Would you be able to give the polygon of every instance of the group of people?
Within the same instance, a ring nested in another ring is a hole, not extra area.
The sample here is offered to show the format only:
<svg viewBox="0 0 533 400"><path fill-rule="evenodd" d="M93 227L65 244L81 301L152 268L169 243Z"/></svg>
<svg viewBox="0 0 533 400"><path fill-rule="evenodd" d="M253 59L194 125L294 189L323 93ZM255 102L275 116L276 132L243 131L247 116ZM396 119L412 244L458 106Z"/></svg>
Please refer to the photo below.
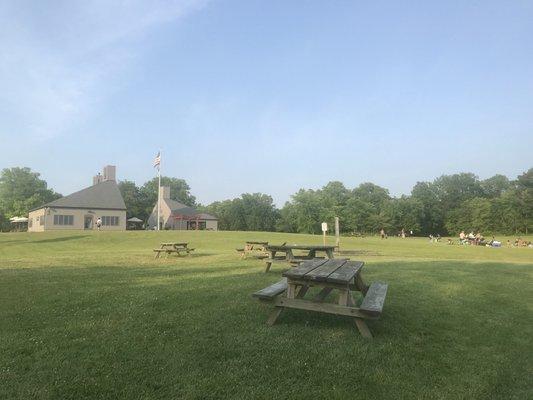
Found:
<svg viewBox="0 0 533 400"><path fill-rule="evenodd" d="M461 231L459 235L459 242L460 244L469 245L484 245L489 244L491 245L494 240L494 236L490 242L490 243L486 241L482 234L478 231L475 235L473 231L472 231L468 234L467 234L463 231Z"/></svg>
<svg viewBox="0 0 533 400"><path fill-rule="evenodd" d="M406 238L408 236L413 236L413 231L411 230L408 232L404 231L406 230L402 228L400 232L398 232L397 236L402 238ZM383 228L380 231L381 240L382 239L386 239L389 237Z"/></svg>
<svg viewBox="0 0 533 400"><path fill-rule="evenodd" d="M533 248L533 244L531 241L527 241L520 238L522 237L518 237L513 244L509 239L507 242L507 247L526 247Z"/></svg>

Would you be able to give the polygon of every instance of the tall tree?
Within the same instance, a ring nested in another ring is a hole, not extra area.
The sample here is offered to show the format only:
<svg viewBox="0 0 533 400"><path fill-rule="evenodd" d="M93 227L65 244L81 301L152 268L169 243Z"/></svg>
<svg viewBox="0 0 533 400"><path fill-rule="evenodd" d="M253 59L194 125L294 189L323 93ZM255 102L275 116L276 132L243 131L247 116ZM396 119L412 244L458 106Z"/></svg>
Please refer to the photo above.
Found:
<svg viewBox="0 0 533 400"><path fill-rule="evenodd" d="M509 179L503 175L497 174L487 179L480 182L482 188L485 196L489 198L495 198L500 197L502 193L511 188L511 183Z"/></svg>
<svg viewBox="0 0 533 400"><path fill-rule="evenodd" d="M533 229L533 168L531 168L518 177L516 183L520 214L523 221L523 230L525 234L530 233Z"/></svg>
<svg viewBox="0 0 533 400"><path fill-rule="evenodd" d="M40 178L40 174L36 172L32 172L30 168L25 168L14 167L16 168L3 169L0 175L0 211L6 219L16 216L26 216L31 209L61 197L61 195L48 188L46 182Z"/></svg>
<svg viewBox="0 0 533 400"><path fill-rule="evenodd" d="M126 205L127 211L127 218L136 217L146 221L149 216L148 210L150 210L155 205L149 203L149 198L148 200L142 191L136 185L133 181L124 180L119 182L118 186Z"/></svg>
<svg viewBox="0 0 533 400"><path fill-rule="evenodd" d="M429 182L417 182L413 188L411 193L411 197L416 200L417 200L421 207L421 212L420 229L422 234L443 234L445 229L444 224L444 212L434 184Z"/></svg>

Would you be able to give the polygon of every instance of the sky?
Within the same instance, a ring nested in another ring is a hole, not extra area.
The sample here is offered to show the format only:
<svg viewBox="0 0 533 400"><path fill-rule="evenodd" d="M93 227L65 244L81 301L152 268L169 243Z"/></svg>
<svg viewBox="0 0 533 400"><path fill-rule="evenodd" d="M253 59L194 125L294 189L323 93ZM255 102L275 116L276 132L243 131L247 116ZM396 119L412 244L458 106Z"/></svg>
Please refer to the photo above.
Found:
<svg viewBox="0 0 533 400"><path fill-rule="evenodd" d="M157 175L152 163L157 151L162 150L162 174L185 179L202 205L254 192L269 193L280 206L301 188L317 189L336 179L351 188L368 181L388 188L392 195L408 194L416 181L430 181L443 174L472 172L484 179L498 173L514 178L533 166L533 1L302 1L148 0L42 1L0 1L0 169L24 165L39 173L53 189L65 195L92 184L92 178L105 164L117 165L117 177L141 184Z"/></svg>

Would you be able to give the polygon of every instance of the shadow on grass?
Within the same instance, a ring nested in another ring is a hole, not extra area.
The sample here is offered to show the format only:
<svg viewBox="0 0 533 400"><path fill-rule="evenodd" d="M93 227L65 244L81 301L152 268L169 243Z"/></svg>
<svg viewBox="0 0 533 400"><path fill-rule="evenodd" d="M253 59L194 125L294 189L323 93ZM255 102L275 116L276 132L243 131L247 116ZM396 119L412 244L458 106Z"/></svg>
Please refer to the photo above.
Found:
<svg viewBox="0 0 533 400"><path fill-rule="evenodd" d="M50 239L36 240L37 241L25 242L28 243L40 243L38 244L47 243L55 243L69 241L83 239L89 237L89 235L76 235L74 236L67 236Z"/></svg>

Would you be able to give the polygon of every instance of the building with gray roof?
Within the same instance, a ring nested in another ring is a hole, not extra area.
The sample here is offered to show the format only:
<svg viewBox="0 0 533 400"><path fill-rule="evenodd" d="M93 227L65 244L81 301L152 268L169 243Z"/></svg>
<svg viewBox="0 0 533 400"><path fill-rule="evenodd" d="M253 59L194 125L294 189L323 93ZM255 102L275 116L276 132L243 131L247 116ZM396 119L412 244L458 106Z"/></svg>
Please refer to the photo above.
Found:
<svg viewBox="0 0 533 400"><path fill-rule="evenodd" d="M170 187L160 187L160 200L161 204L160 211L160 225L161 229L181 230L218 230L218 220L216 217L206 213L200 213L193 207L188 206L170 198ZM148 226L154 230L157 226L157 204L155 204L152 212L148 220Z"/></svg>
<svg viewBox="0 0 533 400"><path fill-rule="evenodd" d="M105 166L102 174L96 175L93 179L93 185L74 193L43 205L29 212L28 231L38 232L48 230L91 230L95 229L116 231L126 229L126 206L116 182L116 166Z"/></svg>

